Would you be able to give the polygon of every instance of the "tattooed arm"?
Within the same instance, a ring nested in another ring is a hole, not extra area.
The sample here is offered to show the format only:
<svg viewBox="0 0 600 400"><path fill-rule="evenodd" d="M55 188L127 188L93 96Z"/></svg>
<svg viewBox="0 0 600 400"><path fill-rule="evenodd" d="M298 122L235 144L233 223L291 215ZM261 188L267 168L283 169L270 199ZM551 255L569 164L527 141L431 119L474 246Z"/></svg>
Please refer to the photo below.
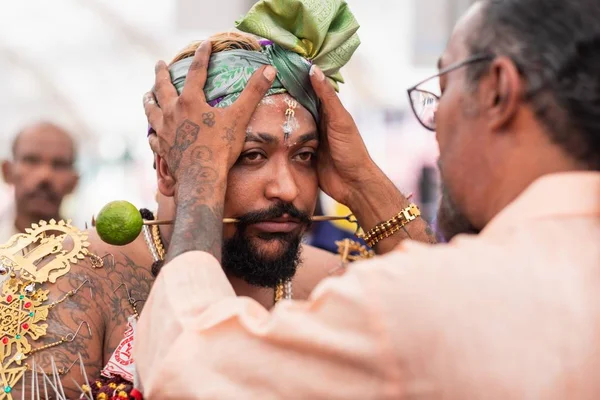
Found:
<svg viewBox="0 0 600 400"><path fill-rule="evenodd" d="M101 369L103 360L102 351L105 327L103 315L104 301L104 290L102 273L92 269L90 264L86 259L72 266L70 272L57 280L55 284L45 283L43 288L50 291L46 304L63 300L49 311L47 319L47 334L38 340L30 340L33 349L37 349L57 343L63 338L68 340L61 344L34 353L24 361L31 367L34 359L37 369L41 368L51 377L51 359L54 359L57 368L69 372L60 376L66 397L70 399L76 399L81 394L73 380L81 385L84 381L77 355L81 355L88 376L98 376ZM31 394L31 376L28 371L26 378L26 396ZM21 384L13 394L14 398L21 398ZM40 373L38 379L39 383L38 387L43 388L43 379ZM49 395L55 393L48 384ZM76 291L73 295L66 297L70 291ZM41 395L45 396L42 388Z"/></svg>
<svg viewBox="0 0 600 400"><path fill-rule="evenodd" d="M45 288L50 291L48 303L63 299L69 291L77 290L77 292L50 310L46 323L48 323L47 335L31 343L34 348L55 343L63 337L73 340L51 348L35 353L36 366L42 368L48 374L51 370L51 357L55 360L57 368L69 371L61 376L65 394L70 399L79 398L80 392L73 380L81 386L86 381L80 370L78 354L81 354L88 379L93 380L100 377L100 372L122 339L126 328L127 319L134 311L128 299L128 289L132 299L136 299L136 307L140 313L150 290L153 279L150 272L151 258L142 237L126 247L114 247L101 242L94 231L89 233L90 250L97 255L104 258L104 267L95 270L87 258L72 266L68 274L58 279L56 284L45 284ZM27 397L31 393L30 376L27 380ZM20 398L20 384L14 394L16 398ZM32 357L25 361L31 365ZM41 380L40 387L44 388Z"/></svg>

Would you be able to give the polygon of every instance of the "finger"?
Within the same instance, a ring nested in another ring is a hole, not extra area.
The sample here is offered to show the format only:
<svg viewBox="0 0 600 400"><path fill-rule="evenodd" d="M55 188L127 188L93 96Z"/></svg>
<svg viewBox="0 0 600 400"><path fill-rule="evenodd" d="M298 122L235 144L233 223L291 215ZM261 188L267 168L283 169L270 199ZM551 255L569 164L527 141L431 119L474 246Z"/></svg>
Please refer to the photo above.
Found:
<svg viewBox="0 0 600 400"><path fill-rule="evenodd" d="M195 99L200 98L202 102L206 102L204 91L204 87L207 79L207 71L211 53L212 45L210 41L207 40L202 42L196 51L187 75L184 88L181 96L184 98L190 97Z"/></svg>
<svg viewBox="0 0 600 400"><path fill-rule="evenodd" d="M252 114L261 100L262 100L274 81L277 71L273 66L268 65L254 72L240 96L232 106L237 112L241 123L247 124L250 120Z"/></svg>
<svg viewBox="0 0 600 400"><path fill-rule="evenodd" d="M159 61L155 67L155 85L153 91L156 97L157 103L162 105L169 104L172 99L178 96L177 92L171 81L170 73L167 66L163 61Z"/></svg>
<svg viewBox="0 0 600 400"><path fill-rule="evenodd" d="M312 65L310 72L310 77L311 83L315 92L321 101L321 105L323 112L327 114L331 118L340 118L347 113L347 112L340 100L333 86L328 81L322 71L317 65Z"/></svg>
<svg viewBox="0 0 600 400"><path fill-rule="evenodd" d="M149 144L153 152L165 159L165 157L170 148L168 144L164 139L160 137L155 134L151 134L148 138Z"/></svg>
<svg viewBox="0 0 600 400"><path fill-rule="evenodd" d="M149 124L156 131L162 124L163 117L162 110L158 106L155 99L153 92L149 92L144 95L143 101L145 113Z"/></svg>
<svg viewBox="0 0 600 400"><path fill-rule="evenodd" d="M148 137L149 144L152 151L156 154L161 154L160 143L160 142L157 135L155 134L150 134Z"/></svg>

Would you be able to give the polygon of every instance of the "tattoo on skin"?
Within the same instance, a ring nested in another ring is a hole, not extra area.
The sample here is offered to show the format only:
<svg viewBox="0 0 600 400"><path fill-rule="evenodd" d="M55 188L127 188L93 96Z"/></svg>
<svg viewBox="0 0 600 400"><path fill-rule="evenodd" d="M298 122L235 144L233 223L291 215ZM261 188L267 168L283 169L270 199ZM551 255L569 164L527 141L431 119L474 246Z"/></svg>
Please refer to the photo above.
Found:
<svg viewBox="0 0 600 400"><path fill-rule="evenodd" d="M209 147L205 146L200 146L196 148L195 148L192 153L192 159L199 162L207 162L212 161L213 156L212 151Z"/></svg>
<svg viewBox="0 0 600 400"><path fill-rule="evenodd" d="M203 123L206 125L210 127L213 127L215 124L215 114L212 112L202 113Z"/></svg>
<svg viewBox="0 0 600 400"><path fill-rule="evenodd" d="M173 240L167 256L168 261L188 251L197 250L205 251L211 254L220 261L221 257L223 204L214 204L215 189L219 183L219 174L213 167L206 165L213 160L212 150L205 146L200 146L192 151L192 160L198 162L188 167L184 180L180 182L178 198L178 204L173 235Z"/></svg>
<svg viewBox="0 0 600 400"><path fill-rule="evenodd" d="M223 136L221 137L222 139L230 144L235 140L235 127L229 127L225 129L225 132Z"/></svg>
<svg viewBox="0 0 600 400"><path fill-rule="evenodd" d="M186 252L195 250L208 252L214 256L219 262L221 261L222 231L222 225L223 205L211 206L201 203L201 201L193 198L181 203L178 207L173 236L177 240L173 240L170 247L167 262L180 255Z"/></svg>
<svg viewBox="0 0 600 400"><path fill-rule="evenodd" d="M191 121L186 119L181 124L177 129L176 132L175 142L169 151L169 158L172 164L171 167L173 173L177 171L183 157L183 153L190 147L190 145L196 141L200 130L200 126Z"/></svg>
<svg viewBox="0 0 600 400"><path fill-rule="evenodd" d="M114 253L115 263L105 261L103 269L92 269L89 260L85 260L72 267L71 273L46 288L51 290L49 302L62 298L68 291L76 288L87 279L91 282L83 286L77 293L52 309L48 316L48 334L31 344L36 347L55 342L66 335L75 333L80 323L84 320L91 327L92 336L84 323L74 340L35 354L36 365L40 366L48 373L50 369L50 357L54 358L58 368L67 369L77 360L67 375L61 377L67 398L78 399L80 393L72 382L72 378L80 384L84 383L84 379L79 370L78 354L81 354L90 381L100 376L100 372L123 337L126 328L127 318L133 314L133 309L128 301L127 290L124 286L115 291L123 282L130 291L131 297L137 300L136 307L139 313L149 293L153 280L150 270L151 258L145 252L141 257L137 256L135 260L123 253ZM92 249L94 253L101 255L106 253Z"/></svg>
<svg viewBox="0 0 600 400"><path fill-rule="evenodd" d="M425 232L427 235L429 243L435 244L436 242L437 244L437 239L435 234L431 227L428 224L425 229Z"/></svg>
<svg viewBox="0 0 600 400"><path fill-rule="evenodd" d="M190 174L188 175L195 177L195 181L199 184L213 184L217 181L218 177L217 171L213 168L196 164L192 164L185 173Z"/></svg>

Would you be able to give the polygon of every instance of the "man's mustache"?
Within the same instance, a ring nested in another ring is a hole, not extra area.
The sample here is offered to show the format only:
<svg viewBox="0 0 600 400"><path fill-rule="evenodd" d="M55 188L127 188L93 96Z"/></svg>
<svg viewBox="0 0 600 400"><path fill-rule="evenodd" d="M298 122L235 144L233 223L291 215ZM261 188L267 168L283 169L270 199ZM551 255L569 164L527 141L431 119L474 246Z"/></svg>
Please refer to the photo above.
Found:
<svg viewBox="0 0 600 400"><path fill-rule="evenodd" d="M238 217L238 226L245 226L257 223L269 221L286 215L292 219L296 220L300 223L306 225L311 225L311 220L310 215L297 209L293 204L280 202L275 204L267 209L249 212L243 215Z"/></svg>
<svg viewBox="0 0 600 400"><path fill-rule="evenodd" d="M40 183L35 189L28 193L27 192L27 197L31 198L32 197L44 197L53 202L58 202L59 198L58 194L53 190L49 183L45 182Z"/></svg>

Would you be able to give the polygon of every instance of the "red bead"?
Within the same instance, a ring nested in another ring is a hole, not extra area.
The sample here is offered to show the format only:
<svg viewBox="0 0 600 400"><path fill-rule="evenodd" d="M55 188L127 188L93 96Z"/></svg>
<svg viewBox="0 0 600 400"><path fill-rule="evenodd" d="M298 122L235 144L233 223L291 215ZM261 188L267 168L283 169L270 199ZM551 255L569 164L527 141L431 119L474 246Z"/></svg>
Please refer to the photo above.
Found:
<svg viewBox="0 0 600 400"><path fill-rule="evenodd" d="M6 345L7 344L8 344L9 339L7 337L3 337L2 339L2 343Z"/></svg>
<svg viewBox="0 0 600 400"><path fill-rule="evenodd" d="M13 299L12 295L8 295L6 299L8 303L12 302Z"/></svg>
<svg viewBox="0 0 600 400"><path fill-rule="evenodd" d="M30 308L31 306L31 302L26 302L24 305L25 308Z"/></svg>
<svg viewBox="0 0 600 400"><path fill-rule="evenodd" d="M26 330L30 327L29 326L27 323L23 323L25 324L22 324L22 328Z"/></svg>
<svg viewBox="0 0 600 400"><path fill-rule="evenodd" d="M137 400L143 400L143 396L142 395L138 390L134 388L134 389L131 390L130 395L132 397Z"/></svg>

